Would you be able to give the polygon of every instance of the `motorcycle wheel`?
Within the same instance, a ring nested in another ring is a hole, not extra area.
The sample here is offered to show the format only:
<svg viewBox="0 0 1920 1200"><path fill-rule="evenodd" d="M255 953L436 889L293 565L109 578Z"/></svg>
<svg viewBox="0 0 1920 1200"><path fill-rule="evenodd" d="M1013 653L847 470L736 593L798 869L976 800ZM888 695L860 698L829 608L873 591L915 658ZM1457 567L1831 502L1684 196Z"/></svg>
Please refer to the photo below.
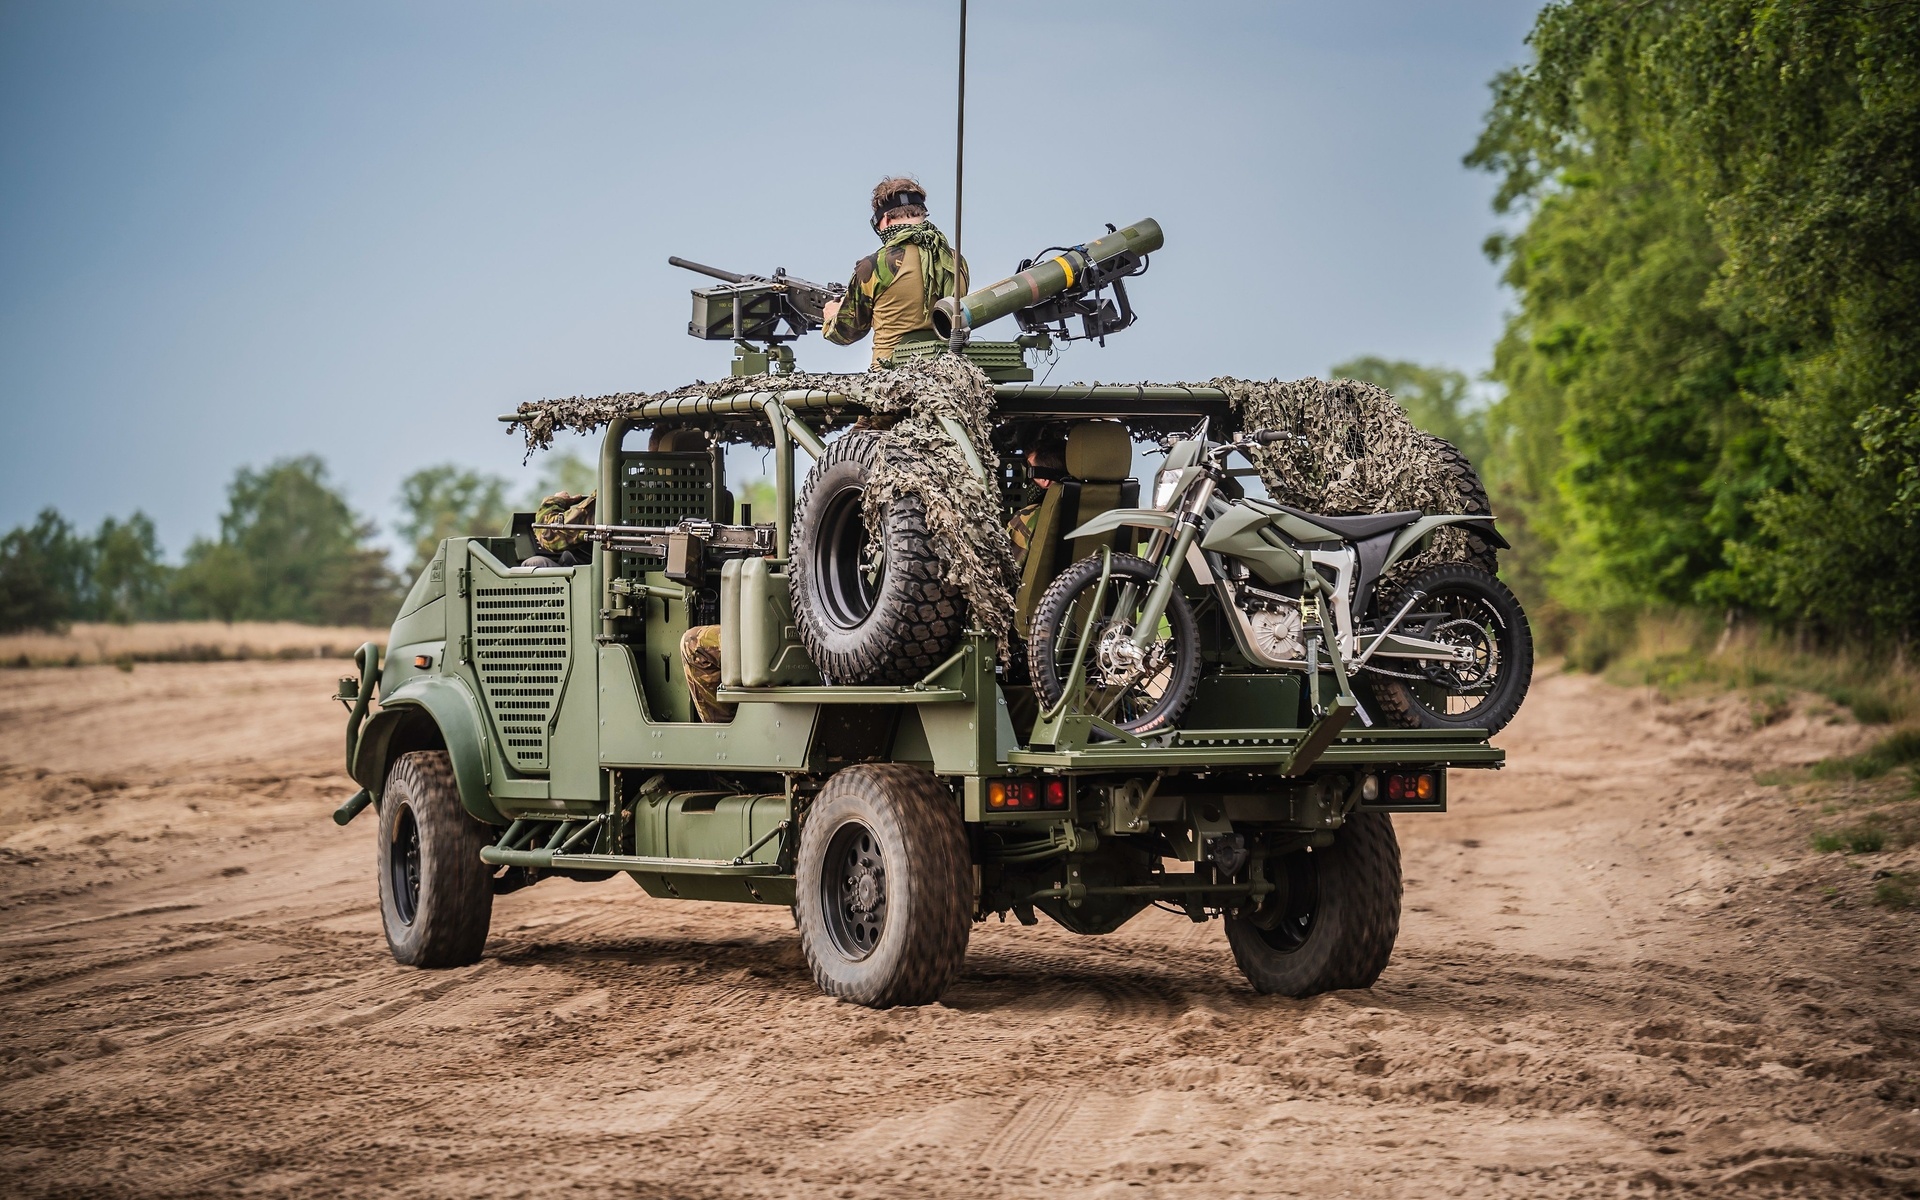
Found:
<svg viewBox="0 0 1920 1200"><path fill-rule="evenodd" d="M1421 573L1392 594L1379 597L1372 606L1375 617L1391 617L1413 596L1418 602L1399 628L1407 634L1472 647L1475 658L1468 664L1431 664L1409 659L1375 659L1361 672L1373 696L1375 715L1398 727L1438 729L1484 728L1496 733L1515 716L1530 686L1534 647L1527 618L1517 599L1494 575L1466 564L1444 564Z"/></svg>
<svg viewBox="0 0 1920 1200"><path fill-rule="evenodd" d="M1157 639L1146 649L1144 659L1136 661L1130 635L1157 573L1153 564L1132 555L1114 554L1107 590L1093 624L1085 658L1089 711L1131 733L1148 733L1171 726L1185 710L1196 690L1201 667L1197 623L1187 599L1176 590L1160 622ZM1101 578L1102 558L1094 554L1075 563L1053 581L1038 604L1029 629L1028 654L1032 679L1043 709L1060 700L1086 627L1088 609Z"/></svg>

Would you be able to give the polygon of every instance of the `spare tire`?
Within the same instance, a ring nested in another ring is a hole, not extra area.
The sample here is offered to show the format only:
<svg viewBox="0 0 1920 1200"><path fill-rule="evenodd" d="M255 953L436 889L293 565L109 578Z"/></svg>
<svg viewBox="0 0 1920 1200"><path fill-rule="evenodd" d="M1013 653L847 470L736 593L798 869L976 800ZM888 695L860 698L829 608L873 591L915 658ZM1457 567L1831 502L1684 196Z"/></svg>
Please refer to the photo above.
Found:
<svg viewBox="0 0 1920 1200"><path fill-rule="evenodd" d="M828 682L843 684L903 684L918 681L954 651L965 627L966 605L959 589L946 581L928 532L924 505L918 497L899 493L888 506L876 554L870 557L862 499L880 464L881 440L872 432L853 430L833 443L809 474L798 503L798 522L789 570L791 599L801 642Z"/></svg>

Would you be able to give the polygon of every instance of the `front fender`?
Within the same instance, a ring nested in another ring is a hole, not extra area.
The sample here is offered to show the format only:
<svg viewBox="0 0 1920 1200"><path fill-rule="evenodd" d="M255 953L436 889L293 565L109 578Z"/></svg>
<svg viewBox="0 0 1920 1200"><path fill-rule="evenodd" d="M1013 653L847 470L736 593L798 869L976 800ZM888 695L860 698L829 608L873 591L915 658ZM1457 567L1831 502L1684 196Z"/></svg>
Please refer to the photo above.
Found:
<svg viewBox="0 0 1920 1200"><path fill-rule="evenodd" d="M1383 574L1400 560L1418 543L1438 528L1449 525L1476 527L1478 532L1497 548L1508 549L1510 544L1495 530L1493 517L1485 514L1442 514L1425 516L1400 531L1391 544L1385 560L1378 571Z"/></svg>
<svg viewBox="0 0 1920 1200"><path fill-rule="evenodd" d="M414 714L423 712L436 725L450 759L463 806L478 820L491 824L504 824L508 821L495 807L490 796L486 752L486 727L477 701L467 687L457 679L436 675L415 677L387 697L361 737L353 772L355 779L377 794L383 785L387 751L395 732Z"/></svg>
<svg viewBox="0 0 1920 1200"><path fill-rule="evenodd" d="M1176 519L1170 514L1156 509L1111 509L1093 518L1065 535L1068 540L1113 532L1124 526L1155 528L1173 528Z"/></svg>

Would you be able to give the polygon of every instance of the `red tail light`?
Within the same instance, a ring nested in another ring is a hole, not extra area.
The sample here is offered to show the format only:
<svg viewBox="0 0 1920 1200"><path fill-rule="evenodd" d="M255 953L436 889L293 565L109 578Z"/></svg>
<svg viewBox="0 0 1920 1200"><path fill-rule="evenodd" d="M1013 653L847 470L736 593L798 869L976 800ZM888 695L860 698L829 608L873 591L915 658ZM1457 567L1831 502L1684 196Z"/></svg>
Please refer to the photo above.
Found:
<svg viewBox="0 0 1920 1200"><path fill-rule="evenodd" d="M1046 809L1060 810L1068 807L1068 794L1064 779L1039 780L1019 778L1003 778L990 781L987 790L987 807L994 811Z"/></svg>

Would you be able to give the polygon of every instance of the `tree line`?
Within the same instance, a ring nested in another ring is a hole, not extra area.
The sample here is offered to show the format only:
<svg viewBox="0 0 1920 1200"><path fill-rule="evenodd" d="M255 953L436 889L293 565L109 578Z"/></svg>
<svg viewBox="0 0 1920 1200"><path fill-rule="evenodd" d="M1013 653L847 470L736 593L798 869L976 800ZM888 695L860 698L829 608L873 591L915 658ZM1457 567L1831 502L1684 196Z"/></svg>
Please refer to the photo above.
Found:
<svg viewBox="0 0 1920 1200"><path fill-rule="evenodd" d="M384 625L391 620L405 588L445 536L504 534L513 510L508 480L448 463L424 468L404 478L399 492L396 530L411 558L400 572L375 540L376 526L353 510L317 456L300 456L237 471L229 486L217 536L195 538L177 566L165 561L152 520L139 511L124 520L109 517L92 533L77 528L52 507L0 538L0 633L32 629L58 630L71 622L183 619L276 620L345 625ZM548 458L523 508L555 490L592 491L593 469L574 455L562 454Z"/></svg>
<svg viewBox="0 0 1920 1200"><path fill-rule="evenodd" d="M1514 521L1516 583L1565 612L1587 617L1667 605L1755 615L1775 625L1861 641L1909 640L1920 622L1920 70L1920 3L1776 4L1761 0L1691 0L1652 4L1570 0L1543 9L1530 35L1531 61L1497 76L1485 129L1465 162L1499 178L1495 208L1513 220L1487 247L1517 299L1491 370L1503 393L1487 414L1488 474L1500 512Z"/></svg>

